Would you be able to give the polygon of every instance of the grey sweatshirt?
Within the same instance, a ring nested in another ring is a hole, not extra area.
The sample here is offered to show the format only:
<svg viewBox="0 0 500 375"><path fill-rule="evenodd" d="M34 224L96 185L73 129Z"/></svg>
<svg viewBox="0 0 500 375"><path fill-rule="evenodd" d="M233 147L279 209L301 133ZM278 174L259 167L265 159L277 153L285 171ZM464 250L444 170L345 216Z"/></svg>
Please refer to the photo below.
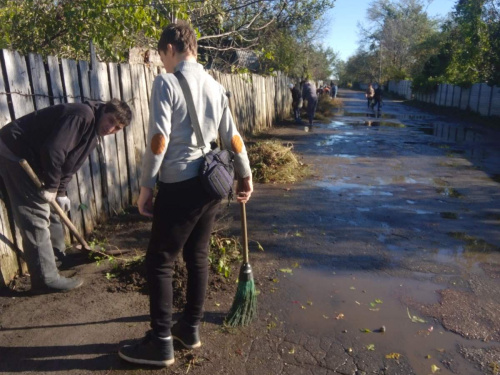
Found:
<svg viewBox="0 0 500 375"><path fill-rule="evenodd" d="M153 84L150 105L150 113L147 143L142 165L141 186L153 188L158 174L160 182L171 183L183 181L197 176L199 167L203 159L202 152L197 145L197 140L192 127L183 93L177 78L172 74L166 73L156 77ZM242 178L250 176L251 172L248 158L245 146L232 117L229 107L225 89L206 72L201 65L195 62L183 61L176 66L175 70L181 71L185 77L190 87L204 140L206 153L210 150L210 142L217 139L218 130L220 135L223 148L235 151L235 170L237 175Z"/></svg>

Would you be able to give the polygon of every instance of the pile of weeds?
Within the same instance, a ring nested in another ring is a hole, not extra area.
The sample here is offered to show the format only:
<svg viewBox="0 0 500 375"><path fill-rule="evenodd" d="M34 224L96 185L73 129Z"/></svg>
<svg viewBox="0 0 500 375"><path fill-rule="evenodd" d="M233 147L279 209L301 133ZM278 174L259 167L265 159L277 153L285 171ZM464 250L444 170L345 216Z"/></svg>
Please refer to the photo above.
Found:
<svg viewBox="0 0 500 375"><path fill-rule="evenodd" d="M320 121L325 121L334 116L336 112L343 108L344 104L342 100L338 98L332 98L328 95L320 95L318 99L318 103L315 118Z"/></svg>
<svg viewBox="0 0 500 375"><path fill-rule="evenodd" d="M248 153L254 181L262 183L290 183L298 181L308 175L307 167L300 161L292 151L293 145L289 144L285 146L277 140L264 140L256 143L248 148Z"/></svg>

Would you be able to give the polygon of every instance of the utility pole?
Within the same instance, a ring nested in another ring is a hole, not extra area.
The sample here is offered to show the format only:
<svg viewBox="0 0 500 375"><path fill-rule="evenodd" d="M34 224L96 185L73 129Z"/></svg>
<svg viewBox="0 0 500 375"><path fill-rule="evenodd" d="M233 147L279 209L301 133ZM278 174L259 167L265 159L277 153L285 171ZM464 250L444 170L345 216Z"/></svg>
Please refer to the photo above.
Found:
<svg viewBox="0 0 500 375"><path fill-rule="evenodd" d="M383 42L379 41L379 75L378 84L380 87L381 83L381 79L382 63L382 43Z"/></svg>

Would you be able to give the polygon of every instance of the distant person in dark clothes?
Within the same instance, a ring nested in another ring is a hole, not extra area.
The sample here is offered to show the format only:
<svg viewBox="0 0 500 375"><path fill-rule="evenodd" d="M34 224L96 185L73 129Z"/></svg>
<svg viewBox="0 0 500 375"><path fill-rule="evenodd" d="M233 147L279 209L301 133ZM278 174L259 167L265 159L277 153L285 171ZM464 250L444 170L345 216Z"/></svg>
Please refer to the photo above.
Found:
<svg viewBox="0 0 500 375"><path fill-rule="evenodd" d="M312 126L318 100L317 91L316 87L314 83L310 78L309 75L303 85L302 92L302 96L303 100L307 100L307 114L309 126Z"/></svg>
<svg viewBox="0 0 500 375"><path fill-rule="evenodd" d="M371 108L372 101L374 97L375 94L374 89L372 85L372 83L370 83L367 88L365 94L366 99L367 97L367 107L370 108Z"/></svg>
<svg viewBox="0 0 500 375"><path fill-rule="evenodd" d="M97 145L99 137L116 134L131 122L132 113L127 103L115 99L106 103L89 102L54 105L28 114L4 126L0 131L0 177L4 180L15 222L20 229L26 261L31 278L31 290L37 293L69 291L82 285L83 280L75 277L67 278L59 274L55 257L57 253L58 261L64 256L65 246L63 227L59 218L50 208L49 203L56 201L64 211L69 211L71 202L66 193L68 183ZM19 164L20 159L26 159L43 183L43 188L39 190Z"/></svg>
<svg viewBox="0 0 500 375"><path fill-rule="evenodd" d="M382 100L382 96L383 88L379 85L378 85L374 92L374 94L372 106L372 111L377 105L377 111L380 111Z"/></svg>
<svg viewBox="0 0 500 375"><path fill-rule="evenodd" d="M299 88L291 83L289 86L292 96L292 110L293 108L294 119L296 123L300 123L302 122L300 116L300 110L302 106L302 97Z"/></svg>
<svg viewBox="0 0 500 375"><path fill-rule="evenodd" d="M331 89L330 94L333 99L335 99L337 95L338 89L337 84L333 82L331 86Z"/></svg>

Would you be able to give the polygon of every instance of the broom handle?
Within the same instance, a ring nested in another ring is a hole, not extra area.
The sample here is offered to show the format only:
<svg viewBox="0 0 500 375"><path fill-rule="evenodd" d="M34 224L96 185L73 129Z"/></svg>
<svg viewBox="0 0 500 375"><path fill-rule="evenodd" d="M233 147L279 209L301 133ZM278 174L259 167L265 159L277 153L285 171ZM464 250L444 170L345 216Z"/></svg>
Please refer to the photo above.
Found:
<svg viewBox="0 0 500 375"><path fill-rule="evenodd" d="M240 204L241 214L241 227L242 237L244 249L244 263L249 263L249 256L248 243L247 230L246 209L245 203L241 202Z"/></svg>
<svg viewBox="0 0 500 375"><path fill-rule="evenodd" d="M59 205L56 201L52 201L54 202L50 202L50 206L54 209L64 223L68 227L71 232L77 239L85 250L92 251L90 247L83 237L80 234L77 229L73 224ZM23 169L24 169L38 189L42 188L42 184L38 177L29 164L25 159L18 161Z"/></svg>

